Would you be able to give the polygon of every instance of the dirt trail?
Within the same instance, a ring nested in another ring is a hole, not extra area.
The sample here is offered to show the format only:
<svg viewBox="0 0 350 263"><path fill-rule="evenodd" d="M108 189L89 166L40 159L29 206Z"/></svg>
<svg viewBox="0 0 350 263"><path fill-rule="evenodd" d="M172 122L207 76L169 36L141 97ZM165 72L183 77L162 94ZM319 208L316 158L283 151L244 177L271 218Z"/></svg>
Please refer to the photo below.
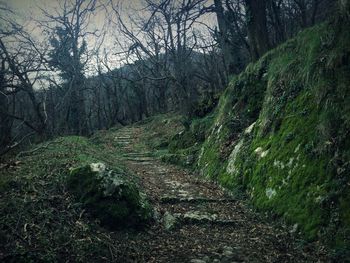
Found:
<svg viewBox="0 0 350 263"><path fill-rule="evenodd" d="M143 150L138 150L137 144L143 131L143 127L128 127L115 132L115 141L121 145L127 167L139 177L142 185L156 211L158 221L148 229L142 232L132 234L118 235L121 244L119 257L126 262L191 262L195 263L216 262L327 262L323 251L317 251L313 244L303 248L290 233L290 229L269 223L248 208L243 201L234 198L224 191L216 184L207 181L178 167L163 163L153 157L151 152Z"/></svg>

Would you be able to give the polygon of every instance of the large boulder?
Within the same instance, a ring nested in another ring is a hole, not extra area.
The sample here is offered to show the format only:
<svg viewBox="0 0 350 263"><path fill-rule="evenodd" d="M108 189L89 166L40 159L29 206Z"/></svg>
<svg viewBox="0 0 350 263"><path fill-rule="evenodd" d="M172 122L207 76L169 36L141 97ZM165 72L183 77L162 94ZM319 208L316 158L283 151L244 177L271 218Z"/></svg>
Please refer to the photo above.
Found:
<svg viewBox="0 0 350 263"><path fill-rule="evenodd" d="M67 179L67 185L69 190L84 207L94 216L100 219L101 223L113 229L118 229L124 227L136 227L143 226L152 219L152 211L151 207L145 198L145 195L140 192L137 187L127 175L121 171L110 170L106 168L105 164L101 163L92 163L92 164L76 168L71 171Z"/></svg>

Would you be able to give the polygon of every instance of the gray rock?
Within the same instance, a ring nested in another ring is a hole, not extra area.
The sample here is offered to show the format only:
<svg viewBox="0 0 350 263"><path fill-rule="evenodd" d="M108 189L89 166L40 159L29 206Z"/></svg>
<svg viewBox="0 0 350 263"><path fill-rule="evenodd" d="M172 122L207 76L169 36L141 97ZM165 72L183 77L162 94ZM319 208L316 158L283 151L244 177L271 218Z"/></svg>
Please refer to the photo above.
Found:
<svg viewBox="0 0 350 263"><path fill-rule="evenodd" d="M200 259L193 259L189 262L192 263L208 263L204 260Z"/></svg>
<svg viewBox="0 0 350 263"><path fill-rule="evenodd" d="M232 258L234 256L234 252L232 247L230 247L226 246L225 248L224 246L223 255L224 257L228 258Z"/></svg>
<svg viewBox="0 0 350 263"><path fill-rule="evenodd" d="M188 211L190 212L186 212L183 217L184 219L192 221L205 221L209 222L213 221L217 219L217 215L199 211Z"/></svg>
<svg viewBox="0 0 350 263"><path fill-rule="evenodd" d="M235 255L234 254L232 250L225 250L223 254L222 255L226 258L231 258Z"/></svg>
<svg viewBox="0 0 350 263"><path fill-rule="evenodd" d="M240 262L242 261L242 256L239 250L239 247L234 247L227 246L223 247L222 257L222 261L220 262L224 263Z"/></svg>
<svg viewBox="0 0 350 263"><path fill-rule="evenodd" d="M172 230L175 226L177 221L175 216L174 216L168 212L165 212L163 218L163 223L166 230Z"/></svg>
<svg viewBox="0 0 350 263"><path fill-rule="evenodd" d="M159 222L160 220L161 222L161 215L157 209L154 209L153 214L153 216L154 220Z"/></svg>
<svg viewBox="0 0 350 263"><path fill-rule="evenodd" d="M208 256L204 256L203 259L205 262L210 262L210 258Z"/></svg>
<svg viewBox="0 0 350 263"><path fill-rule="evenodd" d="M188 155L186 159L186 164L189 165L193 164L195 161L195 156L193 155Z"/></svg>

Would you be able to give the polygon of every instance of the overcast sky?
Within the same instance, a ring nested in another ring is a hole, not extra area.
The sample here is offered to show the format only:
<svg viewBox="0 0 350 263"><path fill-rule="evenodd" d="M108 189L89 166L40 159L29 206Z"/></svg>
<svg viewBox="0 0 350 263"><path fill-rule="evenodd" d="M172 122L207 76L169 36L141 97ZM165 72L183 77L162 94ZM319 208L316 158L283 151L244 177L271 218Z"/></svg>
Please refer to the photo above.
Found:
<svg viewBox="0 0 350 263"><path fill-rule="evenodd" d="M32 19L41 20L45 18L41 9L54 14L59 8L59 3L64 2L61 0L0 0L1 4L6 5L15 11L17 15L15 17L21 25L26 22L27 31L28 29L31 33L31 34L39 38L41 37L41 32L33 21ZM141 4L142 0L114 0L122 3L124 20L127 21L127 12L132 14L137 12L133 10L141 10L142 8ZM121 51L119 46L118 48L115 42L116 37L120 38L122 36L115 36L115 24L109 27L110 33L104 38L103 47L117 53ZM90 30L101 29L106 19L106 12L101 9L91 20L89 27ZM216 17L212 14L202 17L201 21L213 28L216 24ZM92 45L93 41L88 40L89 44ZM207 30L202 28L202 32ZM103 2L108 0L99 0ZM180 0L172 0L176 2ZM119 64L117 61L113 63ZM199 24L197 27L201 27Z"/></svg>
<svg viewBox="0 0 350 263"><path fill-rule="evenodd" d="M59 5L59 2L62 2L62 0L0 0L0 3L4 4L8 6L19 14L22 19L28 20L32 18L40 19L42 16L42 11L39 9L41 8L49 12L55 11ZM121 2L125 11L129 11L134 9L139 10L142 8L141 4L142 0L117 0L114 2ZM215 16L211 15L206 15L203 19L206 23L212 26L216 24L216 20ZM100 12L95 18L99 23L103 23L105 16L105 12ZM107 2L107 0L100 0L100 2ZM180 1L178 0L172 0L175 1ZM211 0L208 2L212 2Z"/></svg>

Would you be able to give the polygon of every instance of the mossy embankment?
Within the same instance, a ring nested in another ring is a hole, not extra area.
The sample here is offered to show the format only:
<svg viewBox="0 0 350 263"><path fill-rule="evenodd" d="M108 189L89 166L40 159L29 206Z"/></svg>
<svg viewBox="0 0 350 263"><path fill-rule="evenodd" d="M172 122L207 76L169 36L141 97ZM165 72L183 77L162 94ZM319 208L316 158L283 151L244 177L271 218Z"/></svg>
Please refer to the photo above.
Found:
<svg viewBox="0 0 350 263"><path fill-rule="evenodd" d="M293 39L269 52L256 63L249 65L243 73L235 77L222 95L216 109L204 118L197 119L170 140L168 150L174 154L173 159L179 161L183 153L194 152L197 159L190 166L200 171L203 176L216 180L232 190L240 189L248 193L257 208L270 211L281 216L296 227L308 240L323 239L332 247L336 248L339 258L348 257L350 239L350 100L350 24L342 21L321 24L301 32Z"/></svg>

